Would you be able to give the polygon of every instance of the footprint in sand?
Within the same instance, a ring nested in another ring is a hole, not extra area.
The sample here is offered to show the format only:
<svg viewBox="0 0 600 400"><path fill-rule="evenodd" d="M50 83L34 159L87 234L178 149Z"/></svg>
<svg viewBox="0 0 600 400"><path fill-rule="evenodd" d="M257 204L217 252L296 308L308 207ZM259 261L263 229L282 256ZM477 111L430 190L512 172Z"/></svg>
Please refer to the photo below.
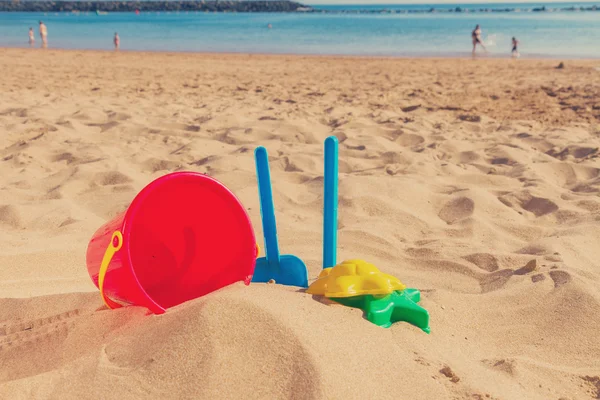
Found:
<svg viewBox="0 0 600 400"><path fill-rule="evenodd" d="M283 164L283 168L285 172L305 172L290 160L289 157L285 156L280 159L280 160Z"/></svg>
<svg viewBox="0 0 600 400"><path fill-rule="evenodd" d="M544 274L538 274L531 276L531 281L534 283L541 282L545 280L546 278Z"/></svg>
<svg viewBox="0 0 600 400"><path fill-rule="evenodd" d="M96 174L93 180L98 184L102 186L109 186L121 184L128 183L132 181L129 177L117 171L109 171L105 172L101 172Z"/></svg>
<svg viewBox="0 0 600 400"><path fill-rule="evenodd" d="M189 132L201 132L199 131L203 128L200 128L200 125L186 125L183 129L184 131Z"/></svg>
<svg viewBox="0 0 600 400"><path fill-rule="evenodd" d="M105 112L97 108L91 107L83 108L70 115L70 117L80 121L106 121L107 116Z"/></svg>
<svg viewBox="0 0 600 400"><path fill-rule="evenodd" d="M215 140L231 145L238 146L248 144L252 141L249 138L245 137L244 130L240 129L227 128L224 132L215 136Z"/></svg>
<svg viewBox="0 0 600 400"><path fill-rule="evenodd" d="M355 139L351 138L346 138L342 143L347 149L352 150L362 151L366 150L366 146L361 142Z"/></svg>
<svg viewBox="0 0 600 400"><path fill-rule="evenodd" d="M194 161L188 164L191 164L189 165L201 166L205 165L209 163L212 163L219 159L220 159L220 157L212 155L203 158L199 160Z"/></svg>
<svg viewBox="0 0 600 400"><path fill-rule="evenodd" d="M578 159L587 157L591 155L595 154L598 152L598 148L580 147L579 148L575 148L572 153L574 157Z"/></svg>
<svg viewBox="0 0 600 400"><path fill-rule="evenodd" d="M515 253L519 254L536 255L541 256L551 254L554 252L551 246L544 244L539 244L534 243L526 246L520 249Z"/></svg>
<svg viewBox="0 0 600 400"><path fill-rule="evenodd" d="M11 205L2 205L0 208L0 225L8 226L13 228L17 228L21 227L21 220L17 208Z"/></svg>
<svg viewBox="0 0 600 400"><path fill-rule="evenodd" d="M0 112L0 116L15 116L19 117L24 118L28 116L28 110L25 108L9 108Z"/></svg>
<svg viewBox="0 0 600 400"><path fill-rule="evenodd" d="M538 270L537 260L536 259L532 259L524 266L514 271L515 276L516 275L525 275Z"/></svg>
<svg viewBox="0 0 600 400"><path fill-rule="evenodd" d="M67 336L69 327L75 318L81 315L81 310L76 309L47 317L22 321L9 321L0 326L0 351L13 349L19 347L25 346L35 342L40 342L52 339L58 337Z"/></svg>
<svg viewBox="0 0 600 400"><path fill-rule="evenodd" d="M131 118L132 117L128 114L119 112L109 111L106 114L109 119L113 121L125 121Z"/></svg>
<svg viewBox="0 0 600 400"><path fill-rule="evenodd" d="M515 164L516 162L506 157L499 157L497 158L491 159L490 162L493 165L506 165L510 166Z"/></svg>
<svg viewBox="0 0 600 400"><path fill-rule="evenodd" d="M426 248L408 248L404 251L411 257L416 258L430 259L431 258L438 258L441 256L440 253L432 249Z"/></svg>
<svg viewBox="0 0 600 400"><path fill-rule="evenodd" d="M389 164L398 164L406 166L411 164L411 160L404 155L403 153L399 152L391 151L381 153L380 157L382 164L386 165Z"/></svg>
<svg viewBox="0 0 600 400"><path fill-rule="evenodd" d="M512 193L500 196L498 200L507 206L513 208L517 205L526 211L533 213L537 218L557 211L559 208L557 204L548 199L534 196L527 192L522 192L520 193Z"/></svg>
<svg viewBox="0 0 600 400"><path fill-rule="evenodd" d="M460 221L465 219L469 217L473 214L475 205L472 199L465 197L459 197L452 200L445 204L443 208L439 212L438 216L448 224L452 224Z"/></svg>
<svg viewBox="0 0 600 400"><path fill-rule="evenodd" d="M55 124L66 128L73 129L74 129L74 125L73 124L70 120L66 119L63 116L53 123L55 123Z"/></svg>
<svg viewBox="0 0 600 400"><path fill-rule="evenodd" d="M481 122L481 116L477 115L472 115L464 114L458 116L458 119L465 122L470 122L477 123Z"/></svg>
<svg viewBox="0 0 600 400"><path fill-rule="evenodd" d="M537 217L549 214L558 210L559 208L556 204L548 199L544 198L536 197L532 196L529 200L522 204L522 208L532 213Z"/></svg>
<svg viewBox="0 0 600 400"><path fill-rule="evenodd" d="M88 123L85 125L92 127L99 127L101 133L118 126L120 125L120 122L116 121L109 121L111 122L99 123Z"/></svg>
<svg viewBox="0 0 600 400"><path fill-rule="evenodd" d="M528 133L524 132L514 135L514 136L520 139L526 139L532 137L532 135Z"/></svg>
<svg viewBox="0 0 600 400"><path fill-rule="evenodd" d="M591 398L600 399L600 376L582 376L581 379L589 385L590 389L590 393L589 394L593 397Z"/></svg>
<svg viewBox="0 0 600 400"><path fill-rule="evenodd" d="M460 379L452 369L448 366L444 366L439 372L443 375L450 379L451 383L456 383L460 381Z"/></svg>
<svg viewBox="0 0 600 400"><path fill-rule="evenodd" d="M475 254L468 255L463 258L473 264L474 264L481 269L488 272L493 272L498 270L499 266L496 258L492 255L488 253L477 253Z"/></svg>
<svg viewBox="0 0 600 400"><path fill-rule="evenodd" d="M555 288L557 288L566 284L572 281L572 277L571 276L568 272L559 270L553 270L548 273L552 280L553 280Z"/></svg>
<svg viewBox="0 0 600 400"><path fill-rule="evenodd" d="M564 160L568 157L571 156L577 159L582 159L597 154L599 149L597 148L577 146L569 146L559 151L558 149L552 149L546 152L546 154L551 156L560 160Z"/></svg>
<svg viewBox="0 0 600 400"><path fill-rule="evenodd" d="M67 165L71 164L74 162L78 161L78 158L71 153L69 152L63 152L53 157L51 161L56 162L66 161Z"/></svg>
<svg viewBox="0 0 600 400"><path fill-rule="evenodd" d="M62 227L70 225L74 223L78 222L78 220L76 220L70 217L67 218L67 219L62 222L59 226L60 227Z"/></svg>
<svg viewBox="0 0 600 400"><path fill-rule="evenodd" d="M385 172L389 175L393 176L403 172L406 168L406 166L401 164L389 164L384 167Z"/></svg>
<svg viewBox="0 0 600 400"><path fill-rule="evenodd" d="M582 200L576 203L578 207L590 212L595 213L596 213L600 212L600 202L593 200L589 199L591 200L585 199L587 200Z"/></svg>
<svg viewBox="0 0 600 400"><path fill-rule="evenodd" d="M596 193L600 190L597 188L589 184L583 183L581 184L576 185L570 189L572 190L570 191L577 193ZM597 184L597 181L594 183Z"/></svg>
<svg viewBox="0 0 600 400"><path fill-rule="evenodd" d="M60 190L61 189L61 185L59 185L49 190L46 194L47 195L42 196L41 199L48 200L56 200L61 199L63 198L62 194Z"/></svg>
<svg viewBox="0 0 600 400"><path fill-rule="evenodd" d="M491 368L505 373L511 376L515 376L516 372L516 361L511 359L483 359L482 363Z"/></svg>
<svg viewBox="0 0 600 400"><path fill-rule="evenodd" d="M464 164L472 163L477 161L481 158L476 152L472 151L463 151L458 154L458 162Z"/></svg>
<svg viewBox="0 0 600 400"><path fill-rule="evenodd" d="M402 133L395 141L395 142L404 147L411 147L419 145L425 142L425 138L419 135L407 133Z"/></svg>
<svg viewBox="0 0 600 400"><path fill-rule="evenodd" d="M176 169L179 165L179 163L172 161L161 159L153 158L149 158L143 162L143 170L153 173L160 171L170 171Z"/></svg>
<svg viewBox="0 0 600 400"><path fill-rule="evenodd" d="M547 273L553 281L555 289L572 282L572 276L568 272L560 270L552 269ZM543 273L537 273L539 274L532 275L531 278L532 283L542 282L546 280L546 275ZM556 266L551 268L557 268Z"/></svg>
<svg viewBox="0 0 600 400"><path fill-rule="evenodd" d="M486 275L480 280L480 285L482 293L486 293L502 289L514 274L513 270L509 269L502 269Z"/></svg>

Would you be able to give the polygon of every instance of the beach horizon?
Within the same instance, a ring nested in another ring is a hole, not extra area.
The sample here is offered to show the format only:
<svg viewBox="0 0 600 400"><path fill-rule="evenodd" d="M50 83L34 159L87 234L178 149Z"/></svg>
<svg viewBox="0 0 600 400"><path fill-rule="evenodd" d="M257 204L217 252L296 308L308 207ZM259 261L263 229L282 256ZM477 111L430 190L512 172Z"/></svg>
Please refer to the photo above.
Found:
<svg viewBox="0 0 600 400"><path fill-rule="evenodd" d="M4 47L0 46L0 51L10 51L14 50L27 52L36 50L50 52L54 51L63 52L95 53L105 54L108 53L157 54L172 55L224 56L273 57L291 57L325 59L342 59L405 60L451 60L455 59L464 60L468 59L473 61L496 60L508 60L514 62L537 61L566 61L597 62L600 57L581 57L550 55L531 55L514 57L509 54L492 54L478 53L474 55L468 51L461 53L444 55L432 53L428 55L419 54L387 55L364 55L342 54L296 53L291 52L289 53L250 52L189 51L149 50L120 49L116 51L113 49L84 49L62 48L54 48L50 46L46 48L27 48L27 46L15 47Z"/></svg>

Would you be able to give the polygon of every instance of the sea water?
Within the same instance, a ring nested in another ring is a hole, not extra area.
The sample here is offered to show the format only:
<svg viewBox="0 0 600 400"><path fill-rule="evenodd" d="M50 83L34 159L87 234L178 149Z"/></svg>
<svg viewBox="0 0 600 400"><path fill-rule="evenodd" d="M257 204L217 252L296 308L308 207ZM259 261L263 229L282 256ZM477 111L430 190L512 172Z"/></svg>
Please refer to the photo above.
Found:
<svg viewBox="0 0 600 400"><path fill-rule="evenodd" d="M103 16L92 13L0 13L0 47L28 47L28 28L33 27L36 34L36 46L40 45L38 21L43 20L48 28L49 48L88 49L112 49L112 39L115 32L120 33L121 50L218 52L394 56L469 56L472 48L471 33L477 23L481 25L484 41L490 56L510 56L512 36L521 41L519 50L523 57L553 57L600 58L600 11L572 11L534 12L533 8L545 5L554 9L576 6L590 7L595 3L547 3L543 4L474 4L355 6L313 6L326 12L318 13L228 13L172 12L112 13ZM457 7L474 10L482 8L496 9L516 8L521 10L510 12L444 12ZM433 6L439 12L406 12L430 10Z"/></svg>

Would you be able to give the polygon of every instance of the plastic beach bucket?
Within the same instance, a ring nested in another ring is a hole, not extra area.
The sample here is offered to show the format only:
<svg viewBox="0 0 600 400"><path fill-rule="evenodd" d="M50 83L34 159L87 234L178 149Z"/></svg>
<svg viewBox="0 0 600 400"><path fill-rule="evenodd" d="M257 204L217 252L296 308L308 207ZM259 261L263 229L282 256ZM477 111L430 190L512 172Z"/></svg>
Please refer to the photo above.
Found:
<svg viewBox="0 0 600 400"><path fill-rule="evenodd" d="M111 220L97 230L88 244L86 260L89 276L99 289L104 302L110 308L117 308L125 304L143 306L157 314L164 313L166 309L201 296L238 281L244 281L247 286L252 278L258 251L251 222L243 206L231 191L215 179L195 172L176 172L158 178L145 187L134 199L126 211Z"/></svg>

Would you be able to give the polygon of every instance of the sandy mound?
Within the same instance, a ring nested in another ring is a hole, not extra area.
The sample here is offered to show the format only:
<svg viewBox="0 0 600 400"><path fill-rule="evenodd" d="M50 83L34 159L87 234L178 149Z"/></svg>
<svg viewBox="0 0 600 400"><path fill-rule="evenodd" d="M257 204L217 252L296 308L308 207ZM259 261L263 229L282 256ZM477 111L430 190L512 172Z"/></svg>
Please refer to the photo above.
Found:
<svg viewBox="0 0 600 400"><path fill-rule="evenodd" d="M570 62L559 71L551 61L477 60L412 60L39 51L1 50L0 112L0 397L14 399L147 398L366 399L583 399L600 397L600 292L599 285L600 190L598 72L591 61ZM155 178L176 169L208 173L232 189L248 209L258 237L262 236L252 150L262 144L269 150L281 251L303 257L314 280L320 271L323 139L335 134L340 142L339 259L362 258L423 292L421 304L431 313L431 336L403 322L384 330L366 321L359 311L336 305L281 285L234 285L156 316L136 307L107 311L85 270L85 248L94 230L126 207L138 191Z"/></svg>

